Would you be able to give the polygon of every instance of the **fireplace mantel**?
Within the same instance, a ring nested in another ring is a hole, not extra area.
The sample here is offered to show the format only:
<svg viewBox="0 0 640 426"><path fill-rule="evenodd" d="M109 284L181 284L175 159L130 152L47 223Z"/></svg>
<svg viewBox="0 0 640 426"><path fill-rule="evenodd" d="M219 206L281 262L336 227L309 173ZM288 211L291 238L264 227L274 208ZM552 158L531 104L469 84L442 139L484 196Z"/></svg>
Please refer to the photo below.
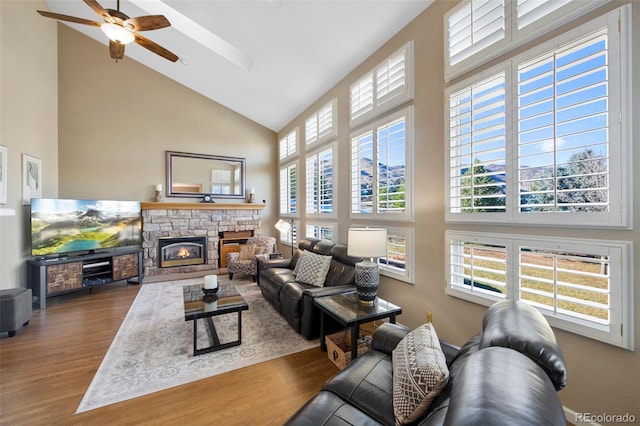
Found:
<svg viewBox="0 0 640 426"><path fill-rule="evenodd" d="M263 209L266 205L262 203L199 203L177 202L141 202L141 209L144 210L254 210Z"/></svg>

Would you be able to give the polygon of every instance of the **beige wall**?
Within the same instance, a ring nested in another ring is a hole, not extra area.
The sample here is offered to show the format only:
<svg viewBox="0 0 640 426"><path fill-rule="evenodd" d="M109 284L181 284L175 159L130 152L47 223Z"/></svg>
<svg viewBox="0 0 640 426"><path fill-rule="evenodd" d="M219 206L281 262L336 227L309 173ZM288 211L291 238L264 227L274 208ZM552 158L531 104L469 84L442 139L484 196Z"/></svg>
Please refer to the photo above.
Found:
<svg viewBox="0 0 640 426"><path fill-rule="evenodd" d="M275 178L276 136L274 132L220 105L126 57L117 63L109 57L107 47L61 24L59 30L59 54L60 198L94 198L151 201L154 194L155 184L162 183L165 190L165 151L176 151L242 157L246 158L247 188L254 187L257 201L267 200L267 207L263 212L263 233L272 235L276 196ZM170 198L166 201L199 201L199 199ZM240 200L222 199L218 202L245 202ZM175 67L184 67L180 62Z"/></svg>
<svg viewBox="0 0 640 426"><path fill-rule="evenodd" d="M43 197L56 197L58 192L58 107L56 22L46 20L36 13L36 9L48 9L44 1L19 2L15 1L1 1L0 9L0 144L8 148L8 203L0 206L0 288L27 287L25 260L30 254L29 217L30 211L28 206L23 206L21 200L22 195L21 182L22 152L38 158L42 161ZM15 211L15 215L3 216L10 213Z"/></svg>
<svg viewBox="0 0 640 426"><path fill-rule="evenodd" d="M425 321L427 310L432 312L435 325L441 338L460 344L480 329L484 307L445 295L444 231L448 228L505 232L505 228L496 226L471 227L444 224L444 101L443 92L446 86L443 77L443 14L457 2L437 1L338 84L279 132L280 138L297 125L302 130L306 118L333 97L338 97L338 161L337 172L340 177L338 203L339 241L345 243L347 239L347 230L352 221L349 216L349 131L348 110L349 84L410 40L414 40L415 74L415 98L414 102L415 132L415 223L390 223L390 225L415 226L416 256L416 285L411 285L385 277L381 278L380 295L402 306L403 312L399 321L413 328ZM556 334L565 355L569 371L569 385L559 394L565 407L576 412L622 414L630 412L640 419L640 410L636 399L640 392L640 383L637 379L640 368L640 354L615 347L556 329ZM634 266L636 271L640 271L640 235L637 231L553 229L542 230L544 234L586 238L590 237L633 241L635 246ZM635 141L640 137L640 54L634 58L634 105ZM635 196L634 221L637 228L640 224L640 173L635 172ZM640 346L640 290L635 291L635 333L636 347ZM634 46L640 46L640 7L634 7ZM634 165L640 163L640 150L635 142ZM526 233L527 229L509 226L509 233ZM304 205L304 193L299 193L299 205ZM611 9L625 2L615 2L604 9ZM567 29L561 27L547 38Z"/></svg>

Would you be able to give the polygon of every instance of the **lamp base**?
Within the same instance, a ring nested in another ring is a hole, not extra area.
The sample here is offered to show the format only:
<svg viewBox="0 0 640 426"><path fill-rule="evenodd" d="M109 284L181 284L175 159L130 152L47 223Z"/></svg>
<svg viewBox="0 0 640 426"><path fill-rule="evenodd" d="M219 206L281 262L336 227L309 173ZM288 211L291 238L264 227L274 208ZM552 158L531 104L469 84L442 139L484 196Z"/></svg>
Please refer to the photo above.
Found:
<svg viewBox="0 0 640 426"><path fill-rule="evenodd" d="M369 261L363 261L355 264L355 283L360 304L367 306L373 306L378 291L379 281L379 271L377 263Z"/></svg>

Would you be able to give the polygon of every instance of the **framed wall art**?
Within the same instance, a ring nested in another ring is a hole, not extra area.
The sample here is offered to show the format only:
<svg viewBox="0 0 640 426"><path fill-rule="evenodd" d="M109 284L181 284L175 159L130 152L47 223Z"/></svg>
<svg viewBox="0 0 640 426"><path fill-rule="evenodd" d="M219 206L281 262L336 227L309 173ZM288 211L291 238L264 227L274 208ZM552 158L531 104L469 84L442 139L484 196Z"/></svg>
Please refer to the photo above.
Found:
<svg viewBox="0 0 640 426"><path fill-rule="evenodd" d="M8 187L7 183L8 175L8 170L7 147L0 145L0 204L7 204L7 193Z"/></svg>
<svg viewBox="0 0 640 426"><path fill-rule="evenodd" d="M37 158L24 153L22 155L22 205L29 205L31 201L31 198L41 198L42 194L42 164L41 160Z"/></svg>

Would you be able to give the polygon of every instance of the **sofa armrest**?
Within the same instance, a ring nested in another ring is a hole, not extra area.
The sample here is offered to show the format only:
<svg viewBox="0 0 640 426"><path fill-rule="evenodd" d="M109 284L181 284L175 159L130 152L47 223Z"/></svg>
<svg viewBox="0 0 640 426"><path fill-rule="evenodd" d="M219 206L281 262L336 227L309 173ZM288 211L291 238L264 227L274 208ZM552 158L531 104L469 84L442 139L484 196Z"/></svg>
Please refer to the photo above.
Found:
<svg viewBox="0 0 640 426"><path fill-rule="evenodd" d="M461 348L458 346L442 340L440 340L440 345L443 352L445 356L447 365L449 367L458 354Z"/></svg>
<svg viewBox="0 0 640 426"><path fill-rule="evenodd" d="M391 355L397 345L407 334L410 330L406 327L398 324L384 323L379 327L377 328L373 335L372 342L372 349Z"/></svg>
<svg viewBox="0 0 640 426"><path fill-rule="evenodd" d="M355 291L355 286L351 285L344 285L340 286L321 287L313 288L308 288L303 291L303 295L306 295L312 298L335 295Z"/></svg>
<svg viewBox="0 0 640 426"><path fill-rule="evenodd" d="M240 253L238 252L230 252L232 253L227 253L226 258L228 263L231 263L236 261L239 259Z"/></svg>
<svg viewBox="0 0 640 426"><path fill-rule="evenodd" d="M261 270L272 268L286 268L293 269L289 266L291 265L291 260L289 259L266 259L262 260L261 258L260 264Z"/></svg>

